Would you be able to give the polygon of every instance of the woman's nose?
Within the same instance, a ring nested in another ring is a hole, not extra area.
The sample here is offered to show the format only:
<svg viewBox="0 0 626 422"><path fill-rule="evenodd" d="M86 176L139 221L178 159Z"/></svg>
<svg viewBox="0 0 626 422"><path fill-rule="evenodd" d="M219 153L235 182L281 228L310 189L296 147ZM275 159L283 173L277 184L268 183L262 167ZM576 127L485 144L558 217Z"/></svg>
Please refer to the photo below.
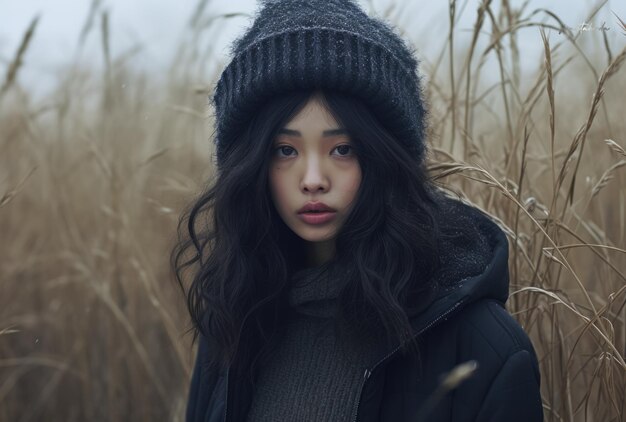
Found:
<svg viewBox="0 0 626 422"><path fill-rule="evenodd" d="M319 159L311 156L306 162L301 184L303 190L310 191L327 190L328 186L328 177L326 176Z"/></svg>

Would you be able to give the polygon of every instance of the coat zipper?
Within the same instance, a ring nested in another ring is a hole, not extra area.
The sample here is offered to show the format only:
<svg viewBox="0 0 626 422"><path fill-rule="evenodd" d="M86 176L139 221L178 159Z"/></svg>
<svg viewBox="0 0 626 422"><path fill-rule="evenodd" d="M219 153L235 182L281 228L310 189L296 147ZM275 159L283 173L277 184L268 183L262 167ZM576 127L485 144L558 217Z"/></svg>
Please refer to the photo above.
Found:
<svg viewBox="0 0 626 422"><path fill-rule="evenodd" d="M402 347L400 345L380 360L370 369L366 368L364 374L362 382L360 388L357 402L354 413L353 422L356 422L357 420L361 397L362 392L367 380L369 379L372 373L379 365L390 357L398 351ZM421 334L425 331L430 328L440 320L454 311L465 299L465 297L455 303L452 307L425 326L416 333L414 334L413 338Z"/></svg>

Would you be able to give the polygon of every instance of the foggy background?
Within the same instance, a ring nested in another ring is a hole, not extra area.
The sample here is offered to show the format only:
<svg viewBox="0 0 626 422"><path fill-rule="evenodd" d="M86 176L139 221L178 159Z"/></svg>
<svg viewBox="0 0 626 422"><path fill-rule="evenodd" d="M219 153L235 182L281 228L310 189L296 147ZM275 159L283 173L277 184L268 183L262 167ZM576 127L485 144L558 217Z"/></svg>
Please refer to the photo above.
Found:
<svg viewBox="0 0 626 422"><path fill-rule="evenodd" d="M41 16L34 39L25 58L19 81L44 91L58 80L58 74L77 52L79 35L87 17L91 2L87 0L37 0L9 1L0 1L0 62L6 64L14 55L23 34L35 15ZM187 39L187 28L199 1L195 0L167 1L163 0L102 0L100 9L109 11L109 25L111 29L111 52L113 56L135 48L141 49L129 64L137 68L147 69L156 73L163 71L169 65L178 46ZM408 3L404 13L397 21L406 29L410 40L416 44L419 56L432 57L444 47L448 28L448 1L384 0L357 0L366 9L381 14L393 3L399 4ZM575 32L583 25L588 12L603 2L560 0L528 0L527 10L546 8L554 12ZM229 19L218 19L218 26L204 42L214 45L213 59L218 63L226 59L228 43L247 26L247 16L237 16ZM534 28L521 28L517 35L520 48L523 53L522 70L527 71L542 60L543 48L538 29ZM601 8L594 20L595 28L606 22L609 37L626 43L626 37L620 35L614 12L623 19L626 14L626 1L609 0ZM257 4L256 0L211 0L203 12L206 17L230 13L252 14ZM95 16L95 29L88 34L81 56L82 62L95 67L102 66L101 40L97 24L100 16ZM458 29L472 31L479 0L457 2ZM593 29L581 35L599 37L601 31ZM550 30L553 43L564 35ZM511 8L520 7L525 1L511 1ZM464 40L459 40L456 46L460 51L464 48ZM493 7L497 10L499 5L494 3ZM548 20L544 16L540 21Z"/></svg>

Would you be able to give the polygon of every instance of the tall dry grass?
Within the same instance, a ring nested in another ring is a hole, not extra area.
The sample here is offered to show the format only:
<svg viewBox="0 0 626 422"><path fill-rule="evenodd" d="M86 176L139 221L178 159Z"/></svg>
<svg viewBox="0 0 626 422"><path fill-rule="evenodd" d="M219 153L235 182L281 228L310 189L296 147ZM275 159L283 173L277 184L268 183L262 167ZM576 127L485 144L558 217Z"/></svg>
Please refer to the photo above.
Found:
<svg viewBox="0 0 626 422"><path fill-rule="evenodd" d="M39 36L35 17L10 63L0 70L0 254L0 421L66 420L182 420L193 356L189 336L182 335L187 323L183 299L172 280L167 260L180 210L213 176L209 137L212 125L205 95L224 63L214 63L210 39L230 16L208 16L206 0L200 0L189 25L189 34L165 76L135 71L130 63L142 54L141 47L118 53L108 34L115 30L101 2L95 0L80 34L77 53L60 76L53 94L36 100L29 86L21 85L19 75L30 44ZM595 34L573 31L552 11L485 0L479 4L473 32L462 32L457 25L459 14L472 12L450 1L448 42L438 57L422 59L432 113L429 137L434 147L429 165L438 182L494 216L508 235L510 247L511 296L507 307L530 335L540 358L544 411L547 421L626 421L626 260L624 254L626 177L623 96L626 91L625 40L621 33ZM522 70L528 59L518 44L521 30L541 33L544 56L531 74ZM99 37L104 65L102 72L84 65L80 55L87 37ZM393 22L400 19L408 3L393 3L379 14ZM589 11L591 22L606 2Z"/></svg>

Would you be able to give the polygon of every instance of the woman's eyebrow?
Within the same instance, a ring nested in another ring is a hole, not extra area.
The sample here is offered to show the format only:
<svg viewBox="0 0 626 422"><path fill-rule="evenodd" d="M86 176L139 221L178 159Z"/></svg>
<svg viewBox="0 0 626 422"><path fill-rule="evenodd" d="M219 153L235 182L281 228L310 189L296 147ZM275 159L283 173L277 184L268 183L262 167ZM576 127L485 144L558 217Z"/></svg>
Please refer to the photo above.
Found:
<svg viewBox="0 0 626 422"><path fill-rule="evenodd" d="M323 137L328 137L342 135L348 135L348 131L342 127L337 129L325 130L323 133ZM302 136L301 132L294 130L283 128L278 131L278 135L284 135L300 137Z"/></svg>

